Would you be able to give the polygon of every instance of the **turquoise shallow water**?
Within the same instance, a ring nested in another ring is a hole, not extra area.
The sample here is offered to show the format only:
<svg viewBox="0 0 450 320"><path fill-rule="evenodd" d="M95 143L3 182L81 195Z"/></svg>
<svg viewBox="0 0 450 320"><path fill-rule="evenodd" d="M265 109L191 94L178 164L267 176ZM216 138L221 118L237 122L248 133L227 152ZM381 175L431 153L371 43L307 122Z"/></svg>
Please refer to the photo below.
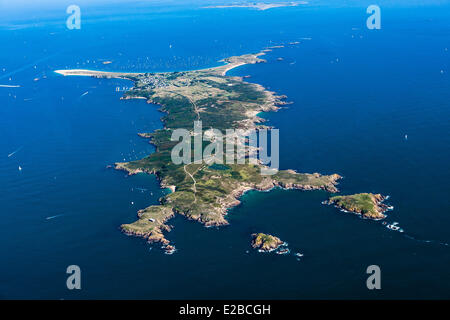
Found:
<svg viewBox="0 0 450 320"><path fill-rule="evenodd" d="M364 28L365 8L337 8L315 7L283 8L261 12L242 9L208 11L181 9L165 10L148 8L138 11L117 6L108 11L86 8L81 31L65 30L65 14L1 25L0 84L19 84L21 88L0 88L0 229L0 293L2 298L413 298L449 298L450 278L446 268L450 261L449 208L448 192L449 170L449 73L450 20L448 7L393 7L383 10L383 30L371 31ZM126 81L57 76L54 69L79 68L125 71L160 71L194 69L218 65L218 60L231 55L256 52L269 45L285 44L293 40L302 42L267 54L267 63L233 69L231 75L251 75L248 81L259 83L280 94L286 94L293 104L278 112L263 115L280 130L280 166L306 172L339 173L345 177L339 187L343 193L376 192L391 196L388 202L395 207L386 220L399 222L405 234L388 231L381 223L361 219L320 204L327 196L326 192L274 191L264 193L250 192L243 196L241 205L229 211L230 226L210 229L177 216L172 222L173 230L167 237L176 244L178 251L170 256L136 238L124 236L118 228L121 223L134 221L137 210L156 203L164 193L153 176L141 175L130 177L105 167L117 161L138 159L153 151L153 147L135 133L161 128L157 108L142 101L123 101L115 88L132 85ZM299 262L293 255L260 254L250 249L250 233L269 232L289 243L290 250L305 254ZM65 268L72 263L82 267L82 291L67 291ZM382 272L382 291L367 291L365 269L372 264L380 265ZM111 65L103 65L102 60L113 60Z"/></svg>

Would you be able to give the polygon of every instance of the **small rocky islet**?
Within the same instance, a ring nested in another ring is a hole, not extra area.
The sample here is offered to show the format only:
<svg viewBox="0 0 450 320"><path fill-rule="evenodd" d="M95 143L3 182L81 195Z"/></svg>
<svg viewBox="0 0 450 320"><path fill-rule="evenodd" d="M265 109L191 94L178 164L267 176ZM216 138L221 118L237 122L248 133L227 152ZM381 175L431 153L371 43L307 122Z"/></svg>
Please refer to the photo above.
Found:
<svg viewBox="0 0 450 320"><path fill-rule="evenodd" d="M253 234L252 235L252 242L251 244L254 249L258 249L261 252L269 252L273 251L277 249L284 244L285 244L285 242L280 240L279 238L269 234L259 233L255 233Z"/></svg>
<svg viewBox="0 0 450 320"><path fill-rule="evenodd" d="M254 233L250 236L252 236L252 240L251 245L253 249L258 250L258 252L265 253L273 252L279 255L287 255L291 254L291 250L288 246L288 243L275 236L270 234L260 233ZM304 256L302 253L298 252L293 254L299 262L300 258Z"/></svg>
<svg viewBox="0 0 450 320"><path fill-rule="evenodd" d="M245 82L243 77L227 76L228 71L239 66L267 62L259 57L278 47L274 45L258 53L230 57L223 60L225 64L217 67L190 71L158 73L127 73L84 70L55 70L56 73L66 76L89 76L108 79L115 78L134 81L134 85L121 99L144 99L148 102L160 106L160 110L165 114L162 119L163 128L152 132L139 133L140 137L147 139L156 148L155 152L142 159L129 162L115 163L115 169L125 171L130 175L141 173L154 174L158 179L162 188L169 188L172 192L161 198L158 205L153 205L139 211L137 221L121 224L121 230L126 234L145 238L148 242L161 244L166 253L173 253L176 249L165 237L165 233L171 230L167 222L176 215L181 215L191 220L195 220L207 226L219 226L228 224L226 217L229 209L239 204L241 195L250 190L266 191L275 188L305 190L321 190L333 193L339 192L336 186L342 177L338 174L300 173L293 170L281 170L272 175L261 175L261 169L265 167L260 164L233 164L219 168L213 166L209 163L177 165L171 162L171 151L174 144L170 138L173 130L180 128L190 128L195 120L202 120L204 128L216 128L223 131L229 128L248 130L264 128L264 119L258 117L259 112L279 111L281 105L287 104L283 95L277 95L258 84ZM341 209L359 214L366 218L379 220L385 218L384 212L390 208L382 203L386 198L377 194L362 193L353 195L331 197L326 203L332 204ZM280 245L281 240L269 235L257 234L255 245L262 240L262 250Z"/></svg>
<svg viewBox="0 0 450 320"><path fill-rule="evenodd" d="M324 201L324 204L333 205L338 208L346 212L351 212L360 215L364 218L376 220L381 220L386 218L385 212L394 208L383 203L387 198L387 197L380 194L366 193L359 193L360 194L334 196L328 199L328 201Z"/></svg>

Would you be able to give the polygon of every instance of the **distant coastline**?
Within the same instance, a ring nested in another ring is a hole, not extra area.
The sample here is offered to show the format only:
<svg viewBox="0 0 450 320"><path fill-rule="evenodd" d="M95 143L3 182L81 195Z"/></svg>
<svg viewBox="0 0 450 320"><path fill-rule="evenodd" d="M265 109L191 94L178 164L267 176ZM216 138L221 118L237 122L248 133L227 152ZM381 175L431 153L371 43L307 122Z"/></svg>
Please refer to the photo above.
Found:
<svg viewBox="0 0 450 320"><path fill-rule="evenodd" d="M292 7L300 5L308 4L308 2L306 1L296 1L296 2L264 3L261 2L257 3L244 3L240 4L222 5L213 5L201 7L204 8L249 8L256 9L260 11L262 11L274 8L283 7Z"/></svg>
<svg viewBox="0 0 450 320"><path fill-rule="evenodd" d="M139 72L134 73L132 72L116 72L95 70L81 69L69 69L65 70L55 70L54 72L61 75L66 76L85 76L107 78L115 78L131 80L130 77L135 77L147 73ZM236 59L232 57L226 60L221 60L218 62L225 62L225 64L220 66L203 69L195 70L189 70L192 71L215 71L219 72L223 76L225 76L227 72L233 69L246 64L255 62L244 61ZM274 48L278 48L283 46L279 46L273 47L267 49L263 52L247 55L250 58L256 59L260 56L264 54ZM168 74L172 72L160 72L157 74ZM264 62L263 60L259 61L255 60L257 62Z"/></svg>

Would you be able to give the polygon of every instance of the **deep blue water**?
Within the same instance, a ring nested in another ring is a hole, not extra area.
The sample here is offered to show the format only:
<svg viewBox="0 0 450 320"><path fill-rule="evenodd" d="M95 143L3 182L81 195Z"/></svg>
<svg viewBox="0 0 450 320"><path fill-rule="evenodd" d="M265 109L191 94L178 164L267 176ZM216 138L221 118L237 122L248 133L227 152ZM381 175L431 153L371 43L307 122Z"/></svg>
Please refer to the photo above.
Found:
<svg viewBox="0 0 450 320"><path fill-rule="evenodd" d="M365 8L313 6L273 9L262 12L244 9L208 10L116 7L83 9L82 30L65 30L65 7L46 16L5 22L0 26L0 85L21 85L20 89L0 87L0 258L0 297L5 298L384 298L450 298L450 246L449 188L450 70L450 5L414 7L390 6L382 10L382 30L370 31L365 28ZM122 235L117 227L136 218L137 210L158 202L163 193L153 175L128 176L105 167L113 162L138 159L153 151L153 147L135 134L161 128L157 108L142 101L123 101L115 88L133 85L127 81L57 76L54 69L81 68L121 71L161 71L194 69L213 66L226 56L259 51L269 45L287 44L292 41L302 42L269 52L266 64L243 66L229 73L233 75L251 75L250 80L286 96L294 103L276 113L263 115L281 131L280 167L306 172L337 173L345 177L340 186L342 193L375 192L391 196L388 202L395 207L386 220L399 222L405 234L389 231L380 222L368 221L320 204L328 197L326 192L274 191L266 193L251 192L243 196L241 205L229 211L230 226L209 229L178 216L170 222L175 228L166 237L175 243L178 251L169 257L140 239ZM304 258L257 253L250 248L250 233L269 232L288 242L292 252L303 252ZM70 291L65 288L67 265L78 264L82 271L82 290ZM376 263L382 270L382 291L367 291L365 269ZM103 60L112 60L113 64L103 65Z"/></svg>

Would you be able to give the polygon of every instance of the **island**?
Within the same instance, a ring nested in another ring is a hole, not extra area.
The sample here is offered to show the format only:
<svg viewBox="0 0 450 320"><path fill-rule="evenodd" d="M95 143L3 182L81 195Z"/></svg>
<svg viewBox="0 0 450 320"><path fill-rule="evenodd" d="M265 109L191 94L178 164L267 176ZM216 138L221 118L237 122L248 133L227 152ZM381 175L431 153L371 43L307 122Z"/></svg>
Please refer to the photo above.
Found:
<svg viewBox="0 0 450 320"><path fill-rule="evenodd" d="M285 243L279 239L279 238L269 234L260 233L251 234L253 239L251 244L254 249L257 249L262 252L269 252L273 251L277 249Z"/></svg>
<svg viewBox="0 0 450 320"><path fill-rule="evenodd" d="M254 64L266 62L261 57L272 48L267 48L259 53L230 57L223 60L221 66L199 70L158 73L127 73L84 70L60 70L54 71L65 76L92 76L98 78L114 78L127 79L134 82L134 87L125 93L122 99L145 99L148 103L159 105L162 116L163 128L150 133L140 132L139 136L147 140L156 147L156 151L142 159L129 162L119 162L115 164L115 169L125 171L130 175L141 173L156 175L162 188L169 188L172 192L161 198L159 205L153 205L138 212L138 221L121 225L123 233L145 238L150 242L159 242L168 254L174 251L174 247L165 237L165 233L171 229L166 222L177 214L199 222L207 226L219 226L228 224L226 217L228 210L240 203L239 198L249 190L269 190L276 187L284 189L313 190L323 190L333 193L339 192L336 186L341 177L337 174L299 173L293 170L281 170L271 175L261 175L262 164L212 164L207 161L176 165L171 160L171 149L178 143L170 140L173 130L181 128L192 129L193 121L202 120L204 131L214 128L224 131L229 128L237 128L245 130L262 128L264 120L258 116L259 113L279 110L279 105L286 104L284 96L279 96L258 84L245 82L242 77L226 76L227 71L245 64Z"/></svg>
<svg viewBox="0 0 450 320"><path fill-rule="evenodd" d="M364 193L360 193L358 194L338 196L331 197L328 201L325 201L325 204L335 205L337 207L345 211L351 212L360 215L365 218L377 220L383 219L387 216L383 213L392 208L382 202L387 199L380 194Z"/></svg>
<svg viewBox="0 0 450 320"><path fill-rule="evenodd" d="M306 1L298 1L294 2L290 2L268 3L261 3L263 2L255 3L251 3L253 2L247 3L236 4L224 5L216 5L206 6L202 8L250 8L260 10L262 11L274 8L283 7L288 7L297 6L303 4L308 4L308 2Z"/></svg>

